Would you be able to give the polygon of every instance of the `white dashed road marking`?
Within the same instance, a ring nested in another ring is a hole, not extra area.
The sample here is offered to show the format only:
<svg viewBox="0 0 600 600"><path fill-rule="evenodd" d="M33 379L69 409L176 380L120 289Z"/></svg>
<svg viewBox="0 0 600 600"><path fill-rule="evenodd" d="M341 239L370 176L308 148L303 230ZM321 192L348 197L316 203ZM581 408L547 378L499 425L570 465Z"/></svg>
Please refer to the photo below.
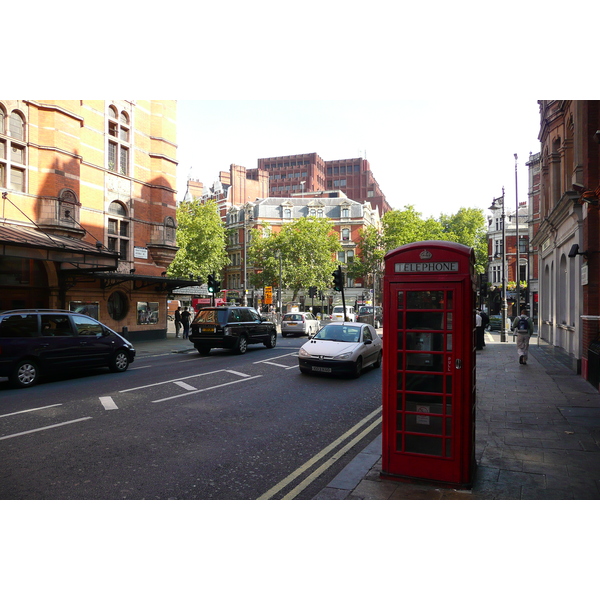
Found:
<svg viewBox="0 0 600 600"><path fill-rule="evenodd" d="M105 409L106 410L114 410L118 409L117 404L113 401L112 397L108 396L109 397L99 397L100 401Z"/></svg>

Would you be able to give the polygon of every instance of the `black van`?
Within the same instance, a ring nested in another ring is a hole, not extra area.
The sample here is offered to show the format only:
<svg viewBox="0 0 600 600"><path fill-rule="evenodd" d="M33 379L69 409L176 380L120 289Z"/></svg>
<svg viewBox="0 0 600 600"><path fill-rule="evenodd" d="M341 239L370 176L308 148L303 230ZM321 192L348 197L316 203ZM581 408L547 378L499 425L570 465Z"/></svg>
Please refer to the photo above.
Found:
<svg viewBox="0 0 600 600"><path fill-rule="evenodd" d="M30 387L35 385L44 373L73 369L105 366L114 372L124 372L135 357L135 350L131 343L109 328L89 316L65 310L39 309L11 310L0 313L0 377L8 377L16 387Z"/></svg>
<svg viewBox="0 0 600 600"><path fill-rule="evenodd" d="M248 344L262 343L268 348L276 347L277 340L277 332L275 324L261 317L257 310L251 307L222 306L205 308L199 310L192 322L189 338L201 355L208 355L212 348L224 348L231 349L240 354L246 353Z"/></svg>

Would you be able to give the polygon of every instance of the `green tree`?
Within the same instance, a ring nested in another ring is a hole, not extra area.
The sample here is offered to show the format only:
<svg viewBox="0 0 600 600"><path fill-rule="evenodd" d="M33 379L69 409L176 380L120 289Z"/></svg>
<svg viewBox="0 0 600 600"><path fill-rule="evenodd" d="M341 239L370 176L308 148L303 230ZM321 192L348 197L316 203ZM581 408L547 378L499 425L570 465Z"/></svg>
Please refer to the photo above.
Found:
<svg viewBox="0 0 600 600"><path fill-rule="evenodd" d="M393 210L385 214L382 219L384 231L383 242L386 252L409 243L428 240L438 240L453 241L474 248L476 259L476 271L480 273L485 272L487 261L487 242L485 217L482 209L462 208L454 215L440 215L439 219L430 218L423 219L421 213L417 212L412 205L408 205L402 210Z"/></svg>
<svg viewBox="0 0 600 600"><path fill-rule="evenodd" d="M448 239L439 221L432 218L423 219L421 213L417 212L413 205L408 205L402 210L393 210L386 213L382 219L384 232L383 237L384 247L386 252L409 243L427 240L443 240Z"/></svg>
<svg viewBox="0 0 600 600"><path fill-rule="evenodd" d="M482 209L470 208L461 208L455 215L448 215L442 214L439 218L447 239L474 248L476 259L476 268L477 272L482 273L486 271L488 258L487 231L485 217Z"/></svg>
<svg viewBox="0 0 600 600"><path fill-rule="evenodd" d="M204 280L211 273L219 274L223 268L229 261L226 251L226 234L220 218L217 203L213 200L203 202L197 199L179 204L176 215L178 226L176 239L179 249L168 270L168 275L187 278L190 274Z"/></svg>
<svg viewBox="0 0 600 600"><path fill-rule="evenodd" d="M368 225L361 230L357 246L358 252L355 256L354 261L348 264L348 273L353 279L362 278L365 283L372 283L372 276L381 277L383 273L383 260L385 253L383 236L377 228L372 225Z"/></svg>
<svg viewBox="0 0 600 600"><path fill-rule="evenodd" d="M277 284L279 277L280 255L281 259L282 286L293 291L292 300L296 300L299 290L313 286L323 289L330 288L332 283L332 273L337 263L334 259L335 253L341 249L341 245L334 231L332 222L323 218L304 217L292 222L284 224L279 232L255 230L248 252L248 257L257 273L251 276L252 283L259 286Z"/></svg>

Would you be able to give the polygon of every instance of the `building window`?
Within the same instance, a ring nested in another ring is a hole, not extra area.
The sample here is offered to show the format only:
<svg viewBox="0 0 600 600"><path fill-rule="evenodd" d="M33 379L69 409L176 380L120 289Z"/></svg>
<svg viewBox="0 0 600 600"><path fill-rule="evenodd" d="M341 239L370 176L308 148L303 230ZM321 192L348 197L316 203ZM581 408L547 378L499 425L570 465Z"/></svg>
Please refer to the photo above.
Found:
<svg viewBox="0 0 600 600"><path fill-rule="evenodd" d="M119 259L124 261L129 260L129 249L131 233L130 228L130 222L128 218L127 211L123 204L119 202L112 202L108 210L109 214L107 226L108 240L108 249L112 251L120 254Z"/></svg>
<svg viewBox="0 0 600 600"><path fill-rule="evenodd" d="M495 284L500 284L502 283L501 278L501 267L499 266L493 266L492 269L492 283Z"/></svg>
<svg viewBox="0 0 600 600"><path fill-rule="evenodd" d="M108 145L108 169L125 176L129 176L129 163L130 149L129 145L130 139L130 120L128 115L124 110L120 114L114 106L109 106L108 115L108 134L109 138Z"/></svg>
<svg viewBox="0 0 600 600"><path fill-rule="evenodd" d="M286 208L285 210L284 208L284 219L291 219L292 217L292 212L290 208Z"/></svg>
<svg viewBox="0 0 600 600"><path fill-rule="evenodd" d="M341 217L344 218L349 218L350 214L349 208L345 207L347 208L342 208L341 213Z"/></svg>
<svg viewBox="0 0 600 600"><path fill-rule="evenodd" d="M115 291L108 297L107 306L108 312L112 319L119 321L126 317L128 311L128 303L127 298L123 292L119 291Z"/></svg>
<svg viewBox="0 0 600 600"><path fill-rule="evenodd" d="M174 219L171 217L165 217L164 222L165 242L175 242L176 236L176 228Z"/></svg>
<svg viewBox="0 0 600 600"><path fill-rule="evenodd" d="M347 228L345 228L341 230L342 237L342 241L349 241L350 239L350 230Z"/></svg>
<svg viewBox="0 0 600 600"><path fill-rule="evenodd" d="M26 172L27 156L25 140L25 120L18 112L13 112L8 116L6 110L0 105L0 142L0 187L19 192L26 192Z"/></svg>

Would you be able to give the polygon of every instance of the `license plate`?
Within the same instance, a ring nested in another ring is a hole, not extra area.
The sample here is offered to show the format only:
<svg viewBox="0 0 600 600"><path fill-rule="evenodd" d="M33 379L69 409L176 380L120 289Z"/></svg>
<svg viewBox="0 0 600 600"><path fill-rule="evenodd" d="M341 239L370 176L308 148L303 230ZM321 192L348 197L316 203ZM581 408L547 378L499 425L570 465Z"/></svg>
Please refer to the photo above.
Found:
<svg viewBox="0 0 600 600"><path fill-rule="evenodd" d="M215 332L215 328L213 327L202 327L201 329L202 333L213 333Z"/></svg>
<svg viewBox="0 0 600 600"><path fill-rule="evenodd" d="M313 371L330 373L331 372L331 368L327 367L323 367L313 366L312 369Z"/></svg>

